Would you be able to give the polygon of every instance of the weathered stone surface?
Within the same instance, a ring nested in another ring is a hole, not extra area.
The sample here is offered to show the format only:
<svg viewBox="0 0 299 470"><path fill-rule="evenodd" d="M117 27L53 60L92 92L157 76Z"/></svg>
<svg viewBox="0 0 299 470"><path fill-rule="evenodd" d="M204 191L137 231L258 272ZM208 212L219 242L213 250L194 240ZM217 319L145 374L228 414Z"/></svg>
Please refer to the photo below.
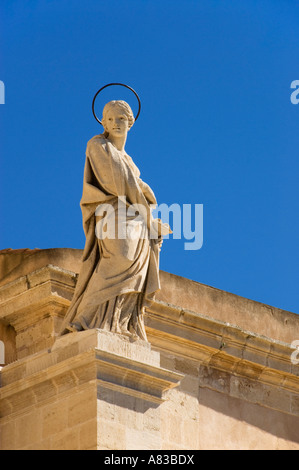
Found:
<svg viewBox="0 0 299 470"><path fill-rule="evenodd" d="M132 448L134 440L139 434L139 443L145 429L150 437L149 442L161 442L159 421L152 415L150 419L145 411L157 408L157 404L163 403L165 391L178 385L182 375L174 371L169 371L161 367L159 353L151 350L149 343L139 340L132 343L128 338L101 330L88 330L60 337L51 349L45 350L6 366L1 371L2 386L0 390L0 411L3 440L2 449L24 449L31 448L68 449L111 448L117 440L110 439L110 429L116 428L115 436L121 434L121 427L125 429L124 448ZM10 423L16 423L18 433L10 440L14 428ZM31 423L30 432L24 435L26 421ZM149 418L143 420L143 414Z"/></svg>
<svg viewBox="0 0 299 470"><path fill-rule="evenodd" d="M133 342L122 336L95 330L69 334L56 338L74 290L78 270L67 270L63 255L60 262L56 251L57 266L49 262L53 252L41 250L30 256L30 267L34 266L34 255L45 264L30 272L24 273L22 265L15 268L21 275L0 286L0 336L16 348L11 361L2 368L0 374L0 449L177 449L299 449L299 366L291 362L292 347L290 343L299 336L299 317L291 313L264 306L167 273L161 273L162 289L157 300L146 312L145 325L150 344L140 340ZM72 263L77 266L78 258L77 253ZM67 265L72 264L69 251ZM271 317L273 324L267 329Z"/></svg>

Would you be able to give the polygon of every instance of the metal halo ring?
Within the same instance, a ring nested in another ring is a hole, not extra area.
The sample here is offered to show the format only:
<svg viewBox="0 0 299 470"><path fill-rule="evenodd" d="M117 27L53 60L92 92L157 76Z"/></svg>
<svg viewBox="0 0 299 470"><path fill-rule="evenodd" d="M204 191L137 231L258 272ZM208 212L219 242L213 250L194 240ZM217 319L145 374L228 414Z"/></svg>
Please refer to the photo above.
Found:
<svg viewBox="0 0 299 470"><path fill-rule="evenodd" d="M101 125L103 125L102 123L96 115L94 108L94 106L96 98L101 91L107 87L117 85L123 86L127 88L132 91L135 95L138 101L139 108L135 118L135 123L138 118L140 113L141 108L141 104L140 99L138 95L134 89L127 85L120 83L109 83L98 90L93 99L92 104L92 111L95 118Z"/></svg>

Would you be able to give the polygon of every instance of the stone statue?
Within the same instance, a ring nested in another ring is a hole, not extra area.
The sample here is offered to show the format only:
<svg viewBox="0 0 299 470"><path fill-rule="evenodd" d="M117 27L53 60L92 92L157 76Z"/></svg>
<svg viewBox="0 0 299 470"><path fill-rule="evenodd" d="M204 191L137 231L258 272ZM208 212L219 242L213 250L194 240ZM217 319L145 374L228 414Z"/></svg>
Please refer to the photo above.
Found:
<svg viewBox="0 0 299 470"><path fill-rule="evenodd" d="M149 306L160 286L159 277L159 256L163 235L171 232L168 224L164 224L158 219L153 219L151 211L156 204L156 198L151 188L140 179L140 171L125 150L127 134L134 123L134 115L129 105L123 101L111 101L104 106L102 122L105 133L93 137L87 145L82 198L80 203L83 217L83 224L86 240L81 268L73 299L63 324L61 334L93 328L98 328L147 341L143 318L145 306Z"/></svg>

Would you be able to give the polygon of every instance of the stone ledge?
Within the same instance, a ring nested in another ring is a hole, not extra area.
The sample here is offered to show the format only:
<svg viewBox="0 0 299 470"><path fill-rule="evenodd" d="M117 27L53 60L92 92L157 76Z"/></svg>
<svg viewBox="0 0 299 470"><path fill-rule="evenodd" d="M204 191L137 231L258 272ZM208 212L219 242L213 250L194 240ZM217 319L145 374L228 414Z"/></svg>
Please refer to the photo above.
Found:
<svg viewBox="0 0 299 470"><path fill-rule="evenodd" d="M89 330L77 333L71 333L58 339L52 349L35 354L3 368L1 374L0 403L2 401L2 416L5 410L13 413L16 401L24 408L37 402L36 390L41 391L41 385L45 384L45 399L52 396L51 390L57 393L56 379L71 372L77 374L76 370L80 369L82 374L81 383L93 381L97 381L98 385L124 393L156 404L164 401L163 395L165 391L178 385L183 375L160 367L160 354L150 350L150 345L142 341L131 342L126 338L119 335L101 330ZM29 400L27 392L31 395Z"/></svg>
<svg viewBox="0 0 299 470"><path fill-rule="evenodd" d="M293 390L299 390L299 366L291 363L291 355L294 349L288 344L267 338L214 319L161 302L155 302L147 312L146 323L148 338L154 348L166 352L197 360L204 364L209 364L214 367L243 375L254 376L267 382L283 384Z"/></svg>
<svg viewBox="0 0 299 470"><path fill-rule="evenodd" d="M299 339L299 319L298 314L284 310L219 289L169 273L160 271L161 290L157 295L157 300L179 307L183 310L191 311L205 315L218 321L227 322L231 325L235 325L245 331L248 331L290 344L295 339Z"/></svg>
<svg viewBox="0 0 299 470"><path fill-rule="evenodd" d="M6 249L0 251L0 286L5 285L15 280L25 276L29 273L33 272L48 265L58 266L73 273L78 273L78 268L82 259L83 250L70 248L30 249Z"/></svg>
<svg viewBox="0 0 299 470"><path fill-rule="evenodd" d="M73 295L76 282L76 275L69 271L50 265L48 265L40 269L0 287L0 303L1 311L0 318L9 322L18 321L20 315L24 314L34 309L36 305L41 305L48 302L49 298L62 306L68 306Z"/></svg>
<svg viewBox="0 0 299 470"><path fill-rule="evenodd" d="M70 271L52 265L48 265L12 281L0 287L0 321L10 324L16 332L16 352L17 360L52 346L57 335L70 303L76 283L76 274Z"/></svg>
<svg viewBox="0 0 299 470"><path fill-rule="evenodd" d="M201 389L206 388L225 395L234 398L251 403L257 404L263 407L267 408L291 415L299 418L299 413L298 384L294 387L284 383L278 384L273 376L271 380L266 380L262 373L260 377L253 376L249 378L249 374L241 374L234 372L229 372L209 365L199 367L199 380ZM270 371L264 373L270 375Z"/></svg>

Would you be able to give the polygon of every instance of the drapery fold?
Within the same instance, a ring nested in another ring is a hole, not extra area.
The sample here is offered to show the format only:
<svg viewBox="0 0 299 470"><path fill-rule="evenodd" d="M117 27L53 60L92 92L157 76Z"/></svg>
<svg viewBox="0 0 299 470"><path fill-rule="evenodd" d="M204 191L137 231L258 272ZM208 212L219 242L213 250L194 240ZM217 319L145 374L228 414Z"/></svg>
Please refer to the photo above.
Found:
<svg viewBox="0 0 299 470"><path fill-rule="evenodd" d="M156 291L160 289L159 272L159 252L157 241L150 238L149 231L152 218L150 205L155 202L154 194L147 184L140 179L140 172L131 157L118 151L102 134L92 138L87 144L82 197L80 204L82 212L83 227L86 238L81 267L74 295L61 329L61 334L93 327L103 328L107 330L136 335L146 340L143 316L145 307L150 305ZM123 214L132 205L142 207L143 218L130 213L124 219ZM98 218L96 210L110 206L111 212L108 218L105 210L106 220L102 213ZM111 237L109 232L105 232L107 221L115 228L115 236ZM124 238L119 238L119 232L127 234Z"/></svg>

